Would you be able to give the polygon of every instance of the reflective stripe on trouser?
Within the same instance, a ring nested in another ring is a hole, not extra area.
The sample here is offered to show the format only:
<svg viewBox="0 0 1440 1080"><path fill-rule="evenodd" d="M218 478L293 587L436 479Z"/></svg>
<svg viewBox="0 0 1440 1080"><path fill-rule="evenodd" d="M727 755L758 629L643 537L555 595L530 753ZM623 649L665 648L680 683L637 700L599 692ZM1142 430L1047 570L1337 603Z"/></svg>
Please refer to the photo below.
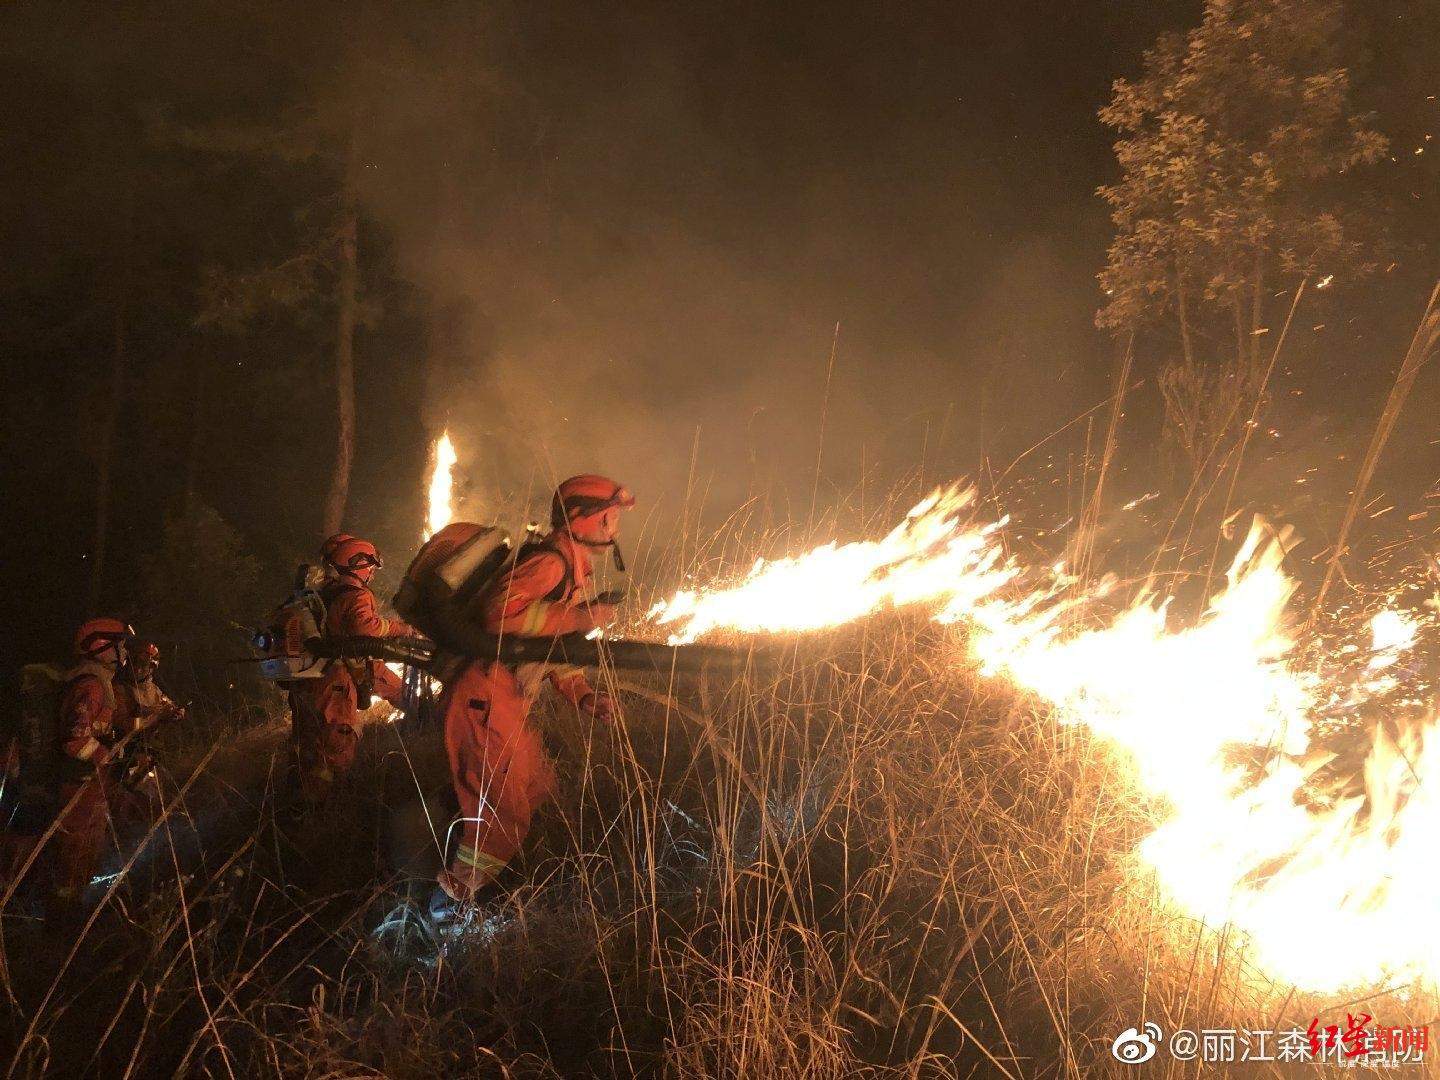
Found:
<svg viewBox="0 0 1440 1080"><path fill-rule="evenodd" d="M505 868L506 863L484 852L476 850L463 841L456 848L448 866L440 875L439 880L441 885L449 895L458 900L470 899L478 891L493 882ZM459 826L464 823L458 819L454 824Z"/></svg>
<svg viewBox="0 0 1440 1080"><path fill-rule="evenodd" d="M462 831L451 865L452 873L474 879L483 874L491 878L503 868L520 848L528 832L535 809L549 796L554 783L553 770L538 736L527 722L529 705L512 671L498 663L472 663L448 690L444 702L446 747L459 806Z"/></svg>
<svg viewBox="0 0 1440 1080"><path fill-rule="evenodd" d="M331 664L324 677L309 682L290 694L292 717L292 741L296 756L302 795L308 799L322 798L334 781L347 774L354 762L358 739L357 729L358 715L355 683L343 663Z"/></svg>

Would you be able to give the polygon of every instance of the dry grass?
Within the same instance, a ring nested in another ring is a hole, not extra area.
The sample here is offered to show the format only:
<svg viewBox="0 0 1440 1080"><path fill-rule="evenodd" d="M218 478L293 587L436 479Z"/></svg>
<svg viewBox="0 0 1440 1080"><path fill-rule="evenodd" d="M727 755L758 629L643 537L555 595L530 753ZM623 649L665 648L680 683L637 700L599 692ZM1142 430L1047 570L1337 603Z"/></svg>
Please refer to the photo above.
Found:
<svg viewBox="0 0 1440 1080"><path fill-rule="evenodd" d="M385 856L386 791L444 785L434 730L404 737L384 725L369 731L354 781L322 818L299 825L284 818L272 736L231 739L169 813L182 828L159 831L142 859L105 901L70 966L59 965L70 944L11 914L5 918L6 984L16 1004L3 1031L9 1075L380 1077L489 1076L1118 1076L1136 1073L1110 1057L1110 1040L1144 1019L1174 1028L1282 1027L1344 1012L1345 1002L1305 1000L1247 970L1244 942L1166 910L1132 856L1159 809L1138 798L1112 752L966 667L963 639L911 617L890 616L803 645L779 671L683 687L601 673L625 704L622 726L591 731L547 708L540 715L562 782L502 900L492 903L466 932L442 942L420 930L374 935L405 899ZM1391 1024L1407 1020L1400 1002L1376 998L1365 1009ZM1148 1076L1199 1075L1162 1055L1145 1068ZM174 767L166 788L174 797L189 770Z"/></svg>

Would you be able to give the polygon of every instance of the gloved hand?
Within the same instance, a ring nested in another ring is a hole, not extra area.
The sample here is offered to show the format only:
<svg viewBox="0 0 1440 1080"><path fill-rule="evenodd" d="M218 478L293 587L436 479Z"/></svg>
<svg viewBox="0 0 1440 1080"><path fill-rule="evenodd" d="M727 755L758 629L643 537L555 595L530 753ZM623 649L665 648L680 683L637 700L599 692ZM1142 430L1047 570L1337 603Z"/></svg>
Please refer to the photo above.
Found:
<svg viewBox="0 0 1440 1080"><path fill-rule="evenodd" d="M156 763L155 756L144 750L138 750L128 761L123 763L123 773L120 779L123 786L132 791L139 789L149 778L150 774Z"/></svg>
<svg viewBox="0 0 1440 1080"><path fill-rule="evenodd" d="M615 714L613 699L607 694L603 692L592 691L584 696L579 703L578 708L582 713L602 722L609 724L614 722Z"/></svg>
<svg viewBox="0 0 1440 1080"><path fill-rule="evenodd" d="M601 603L581 604L573 609L572 615L575 625L575 631L586 632L607 626L614 622L616 617L616 608L612 605Z"/></svg>

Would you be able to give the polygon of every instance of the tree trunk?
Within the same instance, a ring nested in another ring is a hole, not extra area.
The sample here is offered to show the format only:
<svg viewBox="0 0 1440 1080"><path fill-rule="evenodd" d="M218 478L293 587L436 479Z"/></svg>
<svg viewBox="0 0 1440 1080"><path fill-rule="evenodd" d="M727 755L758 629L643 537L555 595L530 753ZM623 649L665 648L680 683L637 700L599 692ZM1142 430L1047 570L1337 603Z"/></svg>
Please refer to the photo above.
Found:
<svg viewBox="0 0 1440 1080"><path fill-rule="evenodd" d="M1118 366L1114 384L1113 399L1100 461L1093 490L1081 513L1069 559L1074 572L1083 580L1088 580L1094 543L1101 515L1104 487L1117 445L1119 424L1123 416L1133 363L1135 332L1133 328L1128 335L1125 347Z"/></svg>
<svg viewBox="0 0 1440 1080"><path fill-rule="evenodd" d="M193 395L191 411L191 424L188 443L184 478L183 509L187 515L193 511L196 502L200 473L200 467L203 450L203 438L207 396L208 356L198 358L193 367L194 372Z"/></svg>
<svg viewBox="0 0 1440 1080"><path fill-rule="evenodd" d="M108 539L115 438L123 393L126 346L125 296L123 290L117 298L113 328L113 345L106 399L102 408L95 442L96 454L94 525L89 593L89 608L92 614L98 610L103 591L108 551Z"/></svg>
<svg viewBox="0 0 1440 1080"><path fill-rule="evenodd" d="M1245 336L1244 320L1240 287L1236 286L1232 290L1230 295L1233 314L1237 353L1235 359L1235 370L1238 375L1245 367L1248 362L1248 351Z"/></svg>
<svg viewBox="0 0 1440 1080"><path fill-rule="evenodd" d="M353 200L348 191L339 233L340 265L337 286L337 327L335 361L337 428L336 455L324 515L324 531L327 536L340 530L346 507L354 449L355 425L355 398L353 345L357 302L357 216Z"/></svg>
<svg viewBox="0 0 1440 1080"><path fill-rule="evenodd" d="M1263 249L1256 252L1252 290L1252 303L1250 337L1250 368L1246 379L1254 378L1259 369L1261 352L1259 343L1263 312L1263 294L1264 272Z"/></svg>
<svg viewBox="0 0 1440 1080"><path fill-rule="evenodd" d="M106 399L102 406L95 439L96 457L94 523L91 571L88 600L91 613L96 613L103 597L107 567L116 438L123 401L127 346L127 321L134 225L134 175L126 176L119 207L123 228L119 244L112 252L115 262L112 279L115 283L112 352Z"/></svg>
<svg viewBox="0 0 1440 1080"><path fill-rule="evenodd" d="M1190 327L1185 289L1182 278L1177 267L1176 276L1176 293L1183 354L1186 367L1190 372L1194 370L1194 359L1193 344ZM1133 344L1133 330L1130 337Z"/></svg>

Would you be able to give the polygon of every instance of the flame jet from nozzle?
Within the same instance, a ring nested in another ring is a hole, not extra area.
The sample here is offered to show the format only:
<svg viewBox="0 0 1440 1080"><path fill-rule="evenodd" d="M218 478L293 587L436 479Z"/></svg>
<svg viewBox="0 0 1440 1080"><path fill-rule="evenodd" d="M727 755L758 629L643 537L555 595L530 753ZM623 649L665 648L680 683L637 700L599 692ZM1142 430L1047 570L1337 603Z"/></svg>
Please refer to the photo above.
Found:
<svg viewBox="0 0 1440 1080"><path fill-rule="evenodd" d="M1297 584L1283 569L1291 535L1257 520L1230 566L1224 586L1197 618L1173 626L1169 597L1144 591L1116 615L1086 605L1114 585L1086 586L1057 569L1034 574L1003 552L995 525L968 520L975 493L949 488L928 497L882 540L825 545L803 555L757 563L736 581L683 591L652 609L650 619L683 642L712 631L784 633L840 625L888 608L928 605L934 621L965 628L955 644L980 671L1051 707L1058 723L1082 726L1115 748L1121 776L1150 796L1156 823L1131 864L1138 889L1155 880L1174 908L1209 926L1226 925L1243 936L1247 969L1318 993L1407 984L1420 991L1440 980L1440 873L1432 850L1440 825L1440 736L1433 721L1398 725L1398 737L1380 727L1363 769L1364 796L1317 799L1308 791L1317 759L1312 741L1317 717L1363 720L1363 710L1384 709L1397 657L1415 644L1416 630L1407 616L1383 614L1371 622L1372 643L1328 643L1329 655L1371 655L1370 667L1359 673L1308 664L1295 655L1290 604ZM1250 771L1234 762L1236 748L1250 748L1261 765Z"/></svg>

